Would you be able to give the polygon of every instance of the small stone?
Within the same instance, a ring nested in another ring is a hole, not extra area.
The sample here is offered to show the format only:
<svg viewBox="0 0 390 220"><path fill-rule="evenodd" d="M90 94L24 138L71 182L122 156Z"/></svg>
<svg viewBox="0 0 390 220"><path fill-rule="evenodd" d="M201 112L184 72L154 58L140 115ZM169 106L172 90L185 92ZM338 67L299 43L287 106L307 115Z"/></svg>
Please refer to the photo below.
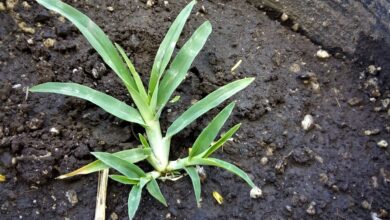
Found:
<svg viewBox="0 0 390 220"><path fill-rule="evenodd" d="M18 2L18 0L6 0L6 5L9 10L13 10L17 4Z"/></svg>
<svg viewBox="0 0 390 220"><path fill-rule="evenodd" d="M33 38L31 38L27 40L27 42L29 45L33 45L34 43L34 42Z"/></svg>
<svg viewBox="0 0 390 220"><path fill-rule="evenodd" d="M371 205L368 201L364 200L361 204L363 208L370 210L371 209Z"/></svg>
<svg viewBox="0 0 390 220"><path fill-rule="evenodd" d="M388 146L388 142L386 140L382 140L378 142L377 145L381 148L382 148L386 149Z"/></svg>
<svg viewBox="0 0 390 220"><path fill-rule="evenodd" d="M17 89L21 88L22 85L20 84L16 84L12 86L13 89Z"/></svg>
<svg viewBox="0 0 390 220"><path fill-rule="evenodd" d="M390 103L390 99L388 98L381 100L382 106L385 108L389 107Z"/></svg>
<svg viewBox="0 0 390 220"><path fill-rule="evenodd" d="M286 205L285 208L288 212L292 212L293 211L291 206L290 205Z"/></svg>
<svg viewBox="0 0 390 220"><path fill-rule="evenodd" d="M5 11L6 9L6 8L3 2L0 2L0 11Z"/></svg>
<svg viewBox="0 0 390 220"><path fill-rule="evenodd" d="M24 1L23 0L22 5L25 9L30 9L31 7L31 6L28 2Z"/></svg>
<svg viewBox="0 0 390 220"><path fill-rule="evenodd" d="M119 217L118 216L114 211L112 214L111 212L110 219L113 220L118 220Z"/></svg>
<svg viewBox="0 0 390 220"><path fill-rule="evenodd" d="M275 168L277 173L281 174L284 173L285 169L285 167L287 164L287 162L283 159L281 160L280 160L276 163Z"/></svg>
<svg viewBox="0 0 390 220"><path fill-rule="evenodd" d="M262 191L259 187L255 187L251 189L250 193L250 197L254 199L256 199L262 197Z"/></svg>
<svg viewBox="0 0 390 220"><path fill-rule="evenodd" d="M51 128L50 129L50 133L54 135L56 135L60 134L60 132L57 128L53 127Z"/></svg>
<svg viewBox="0 0 390 220"><path fill-rule="evenodd" d="M48 38L43 41L43 45L47 48L49 48L53 47L56 42L56 40L51 38Z"/></svg>
<svg viewBox="0 0 390 220"><path fill-rule="evenodd" d="M296 32L299 30L299 25L300 24L296 23L291 27L291 29Z"/></svg>
<svg viewBox="0 0 390 220"><path fill-rule="evenodd" d="M376 135L380 133L380 129L376 128L371 130L366 130L364 131L364 135L369 136Z"/></svg>
<svg viewBox="0 0 390 220"><path fill-rule="evenodd" d="M282 14L280 19L282 20L280 21L284 21L283 22L288 20L289 17L288 16L286 13L284 13Z"/></svg>
<svg viewBox="0 0 390 220"><path fill-rule="evenodd" d="M36 118L35 118L31 119L31 120L27 122L27 126L32 130L36 130L41 128L43 125L43 120Z"/></svg>
<svg viewBox="0 0 390 220"><path fill-rule="evenodd" d="M168 1L164 1L164 5L166 6L170 3Z"/></svg>
<svg viewBox="0 0 390 220"><path fill-rule="evenodd" d="M351 106L356 106L361 104L363 100L362 99L357 97L354 97L348 100L348 104Z"/></svg>
<svg viewBox="0 0 390 220"><path fill-rule="evenodd" d="M29 27L25 22L22 22L18 23L19 30L20 29L24 32L28 33L33 34L35 33L35 29L31 27Z"/></svg>
<svg viewBox="0 0 390 220"><path fill-rule="evenodd" d="M152 0L147 0L146 4L148 7L152 7L154 5L154 1Z"/></svg>
<svg viewBox="0 0 390 220"><path fill-rule="evenodd" d="M319 181L320 179L320 182L324 184L328 183L329 178L328 177L325 173L321 173L320 176Z"/></svg>
<svg viewBox="0 0 390 220"><path fill-rule="evenodd" d="M75 190L68 190L70 191L66 191L65 195L70 203L71 203L72 206L74 206L78 203L78 199L77 194Z"/></svg>
<svg viewBox="0 0 390 220"><path fill-rule="evenodd" d="M301 123L302 128L306 131L311 130L309 129L313 128L314 124L314 120L312 116L309 114L308 114L304 116L304 118Z"/></svg>
<svg viewBox="0 0 390 220"><path fill-rule="evenodd" d="M308 213L310 215L315 215L316 213L315 207L316 203L314 201L310 203L308 208L306 209L306 213Z"/></svg>
<svg viewBox="0 0 390 220"><path fill-rule="evenodd" d="M367 72L372 75L376 75L381 69L381 67L376 67L373 65L369 65L367 68Z"/></svg>
<svg viewBox="0 0 390 220"><path fill-rule="evenodd" d="M262 165L266 165L268 162L268 158L266 157L262 157L260 161Z"/></svg>
<svg viewBox="0 0 390 220"><path fill-rule="evenodd" d="M320 50L317 51L316 56L320 59L326 59L330 58L330 54L325 50L320 49Z"/></svg>
<svg viewBox="0 0 390 220"><path fill-rule="evenodd" d="M301 68L299 64L295 63L291 65L289 69L291 72L296 73L300 72L301 70Z"/></svg>
<svg viewBox="0 0 390 220"><path fill-rule="evenodd" d="M108 11L113 12L114 10L115 9L111 6L108 6L107 9Z"/></svg>

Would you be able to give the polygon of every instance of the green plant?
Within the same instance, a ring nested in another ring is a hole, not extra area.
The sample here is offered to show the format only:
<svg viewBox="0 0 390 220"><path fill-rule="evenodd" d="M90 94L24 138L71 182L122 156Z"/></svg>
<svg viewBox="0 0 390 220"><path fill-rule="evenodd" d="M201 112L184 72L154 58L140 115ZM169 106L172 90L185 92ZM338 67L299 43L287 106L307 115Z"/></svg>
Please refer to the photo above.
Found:
<svg viewBox="0 0 390 220"><path fill-rule="evenodd" d="M47 8L59 13L71 21L81 32L100 55L108 66L120 77L128 91L136 107L136 109L110 96L82 85L74 83L58 83L50 82L31 87L30 92L45 92L54 93L77 97L90 101L111 114L123 120L141 125L145 130L145 134L138 134L141 142L140 147L111 154L103 152L92 152L97 160L70 173L57 177L61 179L81 174L86 174L109 168L115 169L121 175L113 174L110 178L121 183L132 185L128 203L128 212L130 219L134 216L140 202L141 192L145 187L150 194L163 204L167 206L166 201L159 188L156 179L177 174L178 171L183 170L190 176L194 188L197 204L200 204L201 190L200 179L195 167L197 165L204 165L221 167L237 175L243 179L254 189L259 190L245 172L230 163L209 157L239 130L240 124L233 126L217 140L213 142L234 108L234 101L226 106L209 124L200 134L191 148L187 157L173 161L169 161L170 144L172 137L195 120L204 114L249 85L255 79L247 78L234 81L216 90L194 104L175 120L163 136L160 126L159 118L161 113L174 91L184 79L193 61L205 43L212 30L211 25L208 21L204 22L192 35L179 51L174 59L170 62L176 43L187 19L196 2L192 1L182 10L169 29L158 50L152 69L148 89L146 90L136 70L124 51L118 44L114 45L99 27L85 15L69 5L57 0L38 0L39 3ZM155 170L147 173L134 164L143 160L147 160Z"/></svg>

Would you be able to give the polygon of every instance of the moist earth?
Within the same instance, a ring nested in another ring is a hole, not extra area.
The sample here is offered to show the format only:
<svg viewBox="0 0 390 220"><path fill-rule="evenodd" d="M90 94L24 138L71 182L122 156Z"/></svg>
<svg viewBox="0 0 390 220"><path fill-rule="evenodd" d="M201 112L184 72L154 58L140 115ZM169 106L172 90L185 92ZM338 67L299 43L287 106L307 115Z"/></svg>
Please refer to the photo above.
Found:
<svg viewBox="0 0 390 220"><path fill-rule="evenodd" d="M390 209L390 161L389 148L377 143L383 140L390 142L388 65L383 67L376 64L382 62L381 56L369 56L383 50L380 43L369 41L352 55L330 49L331 58L320 59L315 53L322 47L303 33L295 32L276 17L268 14L268 10L258 7L250 1L229 0L223 1L212 0L198 2L178 43L178 49L198 26L207 19L213 24L213 32L204 48L196 59L185 81L174 94L181 97L180 101L168 105L162 115L161 121L164 130L193 102L200 99L220 86L236 79L252 76L257 78L249 87L232 98L238 103L224 130L238 123L242 123L241 130L215 156L233 163L245 170L263 191L263 197L255 200L249 197L250 186L229 172L212 167L205 167L207 177L202 185L202 207L197 208L190 180L187 176L175 182L161 182L160 187L170 206L164 207L145 192L135 219L370 219L374 216L388 220ZM27 88L43 82L76 82L107 93L130 104L130 99L120 81L76 29L62 17L47 10L33 1L15 1L7 0L0 7L0 45L0 173L7 179L0 183L0 219L93 219L97 184L97 173L62 181L54 178L93 161L90 152L97 151L115 152L139 145L135 135L140 128L111 116L92 104L79 99L51 94L28 94ZM146 1L67 1L93 19L113 40L124 47L146 84L157 49L172 21L185 5L186 1L156 1L150 7ZM192 124L173 139L171 159L183 157L199 133L223 106L219 106ZM107 204L107 219L127 219L127 198L130 188L109 180ZM305 131L300 124L306 115L311 115L314 123ZM218 204L212 196L213 191L219 192L224 198L223 204ZM231 69L240 59L242 63L233 73ZM145 164L140 164L146 169L151 169Z"/></svg>

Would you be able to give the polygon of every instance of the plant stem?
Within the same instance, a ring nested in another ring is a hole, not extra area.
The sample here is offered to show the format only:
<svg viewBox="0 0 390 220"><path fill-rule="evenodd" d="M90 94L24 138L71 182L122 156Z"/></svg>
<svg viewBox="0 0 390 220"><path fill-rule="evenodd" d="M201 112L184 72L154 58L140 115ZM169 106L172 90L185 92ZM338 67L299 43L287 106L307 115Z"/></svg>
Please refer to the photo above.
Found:
<svg viewBox="0 0 390 220"><path fill-rule="evenodd" d="M164 171L168 164L169 157L170 143L170 138L163 138L162 135L159 121L155 120L147 122L148 126L146 129L145 128L150 147L152 148L152 157L153 159L149 161L157 170L161 172ZM158 164L153 164L156 163Z"/></svg>
<svg viewBox="0 0 390 220"><path fill-rule="evenodd" d="M95 220L105 220L106 199L107 186L108 180L109 169L103 169L105 170L99 172L98 183L97 196L96 201L95 216Z"/></svg>

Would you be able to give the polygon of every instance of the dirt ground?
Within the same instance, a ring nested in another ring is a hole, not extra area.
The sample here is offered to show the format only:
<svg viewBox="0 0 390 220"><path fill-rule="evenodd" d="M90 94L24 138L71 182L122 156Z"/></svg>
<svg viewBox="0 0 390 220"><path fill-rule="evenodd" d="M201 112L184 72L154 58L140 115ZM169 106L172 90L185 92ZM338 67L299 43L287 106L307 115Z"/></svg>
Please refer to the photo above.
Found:
<svg viewBox="0 0 390 220"><path fill-rule="evenodd" d="M378 66L382 61L380 56L369 56L385 49L377 42L362 38L360 49L350 56L330 49L331 58L321 60L315 55L321 47L302 33L291 30L291 26L268 14L266 9L238 0L211 0L198 2L179 42L179 47L206 18L213 24L213 33L195 61L188 77L176 93L182 97L179 102L169 105L163 113L162 122L164 129L195 100L200 99L215 89L235 79L251 76L256 77L255 83L232 99L238 102L227 127L239 122L244 123L236 136L215 156L232 162L247 171L264 193L263 199L254 200L249 197L250 188L236 176L216 168L206 167L207 178L202 187L202 207L197 209L189 177L173 182L164 182L159 185L170 206L165 208L145 192L135 219L361 219L390 219L390 154L383 141L390 142L390 96L388 76L390 66ZM138 142L132 134L140 129L111 116L92 104L75 98L45 94L26 94L26 88L44 82L52 81L80 83L105 92L131 104L125 90L113 72L108 68L79 32L68 22L31 1L24 3L20 0L16 5L8 4L0 8L0 173L7 178L0 185L0 219L93 219L97 182L96 174L64 180L54 180L56 176L73 170L94 160L88 152L97 151L113 152L136 146ZM124 47L146 82L159 44L173 19L185 5L186 1L158 1L150 8L145 1L115 1L111 4L103 0L89 1L67 1L90 16L113 40ZM222 106L220 106L177 135L173 140L172 159L183 157L199 133ZM109 181L107 214L110 219L127 219L127 199L129 187ZM314 124L307 132L300 125L306 114L314 118ZM212 196L212 191L218 191L226 200L220 206ZM243 64L233 73L229 70L240 59Z"/></svg>

